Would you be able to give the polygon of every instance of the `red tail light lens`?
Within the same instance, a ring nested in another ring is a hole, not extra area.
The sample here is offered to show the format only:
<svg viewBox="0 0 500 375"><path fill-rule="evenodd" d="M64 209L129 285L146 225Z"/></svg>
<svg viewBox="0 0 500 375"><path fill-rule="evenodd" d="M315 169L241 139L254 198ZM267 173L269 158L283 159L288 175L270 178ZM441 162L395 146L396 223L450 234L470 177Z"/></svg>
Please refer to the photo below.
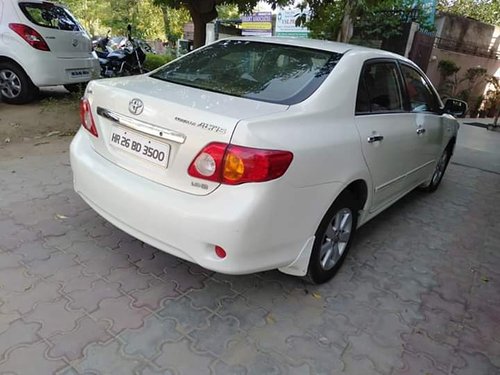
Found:
<svg viewBox="0 0 500 375"><path fill-rule="evenodd" d="M293 153L286 151L259 149L233 145L228 145L224 143L211 143L202 150L193 161L188 169L189 175L199 178L231 185L235 185L252 182L260 182L269 181L281 177L287 170L293 158Z"/></svg>
<svg viewBox="0 0 500 375"><path fill-rule="evenodd" d="M46 42L43 38L37 31L26 25L14 23L10 23L9 28L15 32L25 40L29 44L34 48L43 51L50 51L50 49Z"/></svg>
<svg viewBox="0 0 500 375"><path fill-rule="evenodd" d="M91 107L87 99L83 98L82 98L80 102L80 115L81 125L93 135L98 138L98 133L95 124L91 111Z"/></svg>

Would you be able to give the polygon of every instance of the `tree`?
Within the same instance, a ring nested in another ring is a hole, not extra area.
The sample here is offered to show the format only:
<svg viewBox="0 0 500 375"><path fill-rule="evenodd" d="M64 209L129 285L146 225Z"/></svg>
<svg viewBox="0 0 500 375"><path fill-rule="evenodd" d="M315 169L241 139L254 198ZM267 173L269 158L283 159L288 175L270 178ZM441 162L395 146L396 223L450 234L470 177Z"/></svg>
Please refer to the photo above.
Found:
<svg viewBox="0 0 500 375"><path fill-rule="evenodd" d="M105 34L109 28L117 35L125 35L128 23L133 24L134 30L134 34L145 38L152 39L163 36L164 33L161 15L157 7L153 4L153 0L62 0L91 35Z"/></svg>
<svg viewBox="0 0 500 375"><path fill-rule="evenodd" d="M406 0L308 0L312 15L308 25L311 31L311 35L316 38L335 40L342 42L349 42L354 32L358 38L363 40L388 38L400 35L402 31L402 24L411 21L418 22L424 30L432 30L434 26L429 24L428 15L420 1Z"/></svg>
<svg viewBox="0 0 500 375"><path fill-rule="evenodd" d="M174 0L154 0L155 4L161 7L167 6L167 7L176 9L183 8L187 9L194 25L194 47L197 48L205 44L206 32L206 24L218 17L217 5L232 4L237 6L240 13L246 14L250 13L257 4L259 0ZM291 4L294 0L266 0L274 8L279 5L284 6Z"/></svg>
<svg viewBox="0 0 500 375"><path fill-rule="evenodd" d="M438 11L446 12L472 18L489 24L500 26L500 1L496 0L439 0L437 6Z"/></svg>
<svg viewBox="0 0 500 375"><path fill-rule="evenodd" d="M109 1L95 0L63 0L62 3L67 6L85 28L91 35L102 33L106 26L106 15L110 14L111 10Z"/></svg>
<svg viewBox="0 0 500 375"><path fill-rule="evenodd" d="M487 93L487 100L491 106L494 111L494 127L498 126L498 122L500 115L500 78L496 77L492 75L487 76L487 81L490 85L490 88Z"/></svg>

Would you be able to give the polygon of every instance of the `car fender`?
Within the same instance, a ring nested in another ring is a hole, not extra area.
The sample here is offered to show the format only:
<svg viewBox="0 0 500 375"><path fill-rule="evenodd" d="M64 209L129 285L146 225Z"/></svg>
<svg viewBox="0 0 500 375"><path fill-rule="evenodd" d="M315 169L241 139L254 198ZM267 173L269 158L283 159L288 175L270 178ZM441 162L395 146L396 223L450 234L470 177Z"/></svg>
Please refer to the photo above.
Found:
<svg viewBox="0 0 500 375"><path fill-rule="evenodd" d="M33 80L32 75L30 72L29 65L27 63L30 59L23 58L22 51L25 51L25 46L17 40L11 37L8 33L4 33L0 42L0 61L8 61L12 62L16 64L23 69L26 74Z"/></svg>
<svg viewBox="0 0 500 375"><path fill-rule="evenodd" d="M359 211L358 224L358 228L367 221L368 209L371 203L373 189L371 179L365 164L365 169L361 170L357 173L352 175L351 179L347 182L339 186L338 184L332 184L332 194L330 199L325 202L323 213L319 214L317 218L315 228L319 227L321 221L328 210L339 195L349 187L353 182L361 180L365 182L367 186L367 196L363 206ZM306 276L312 251L315 239L315 235L314 234L307 239L294 260L289 265L279 268L279 271L294 276Z"/></svg>

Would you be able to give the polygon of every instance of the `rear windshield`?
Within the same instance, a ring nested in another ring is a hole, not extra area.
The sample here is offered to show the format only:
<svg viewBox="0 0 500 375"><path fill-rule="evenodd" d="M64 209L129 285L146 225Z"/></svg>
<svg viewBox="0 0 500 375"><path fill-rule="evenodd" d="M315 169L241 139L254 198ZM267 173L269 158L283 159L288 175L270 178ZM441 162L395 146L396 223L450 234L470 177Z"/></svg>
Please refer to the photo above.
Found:
<svg viewBox="0 0 500 375"><path fill-rule="evenodd" d="M39 26L68 31L79 31L80 27L78 23L74 18L69 11L62 7L49 3L40 3L22 2L18 4L25 16L33 23Z"/></svg>
<svg viewBox="0 0 500 375"><path fill-rule="evenodd" d="M339 61L341 54L327 51L269 43L238 40L230 40L217 43L196 51L165 66L153 73L151 77L174 83L235 96L275 103L291 105L304 100L312 94L321 84Z"/></svg>

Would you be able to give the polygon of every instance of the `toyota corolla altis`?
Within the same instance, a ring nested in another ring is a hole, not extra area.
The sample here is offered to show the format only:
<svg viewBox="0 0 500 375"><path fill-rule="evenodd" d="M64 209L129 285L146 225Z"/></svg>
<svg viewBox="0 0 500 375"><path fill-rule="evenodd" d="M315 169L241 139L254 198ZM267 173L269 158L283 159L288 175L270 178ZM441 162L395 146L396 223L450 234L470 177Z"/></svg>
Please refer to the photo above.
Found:
<svg viewBox="0 0 500 375"><path fill-rule="evenodd" d="M182 57L146 75L94 81L89 84L81 104L81 128L71 144L71 159L75 189L92 208L122 230L159 249L217 272L242 274L277 268L286 273L310 278L315 283L325 282L334 276L345 258L356 229L416 187L432 191L438 187L455 145L458 123L447 111L431 83L416 65L403 57L387 52L325 41L245 38L235 38L216 42Z"/></svg>

